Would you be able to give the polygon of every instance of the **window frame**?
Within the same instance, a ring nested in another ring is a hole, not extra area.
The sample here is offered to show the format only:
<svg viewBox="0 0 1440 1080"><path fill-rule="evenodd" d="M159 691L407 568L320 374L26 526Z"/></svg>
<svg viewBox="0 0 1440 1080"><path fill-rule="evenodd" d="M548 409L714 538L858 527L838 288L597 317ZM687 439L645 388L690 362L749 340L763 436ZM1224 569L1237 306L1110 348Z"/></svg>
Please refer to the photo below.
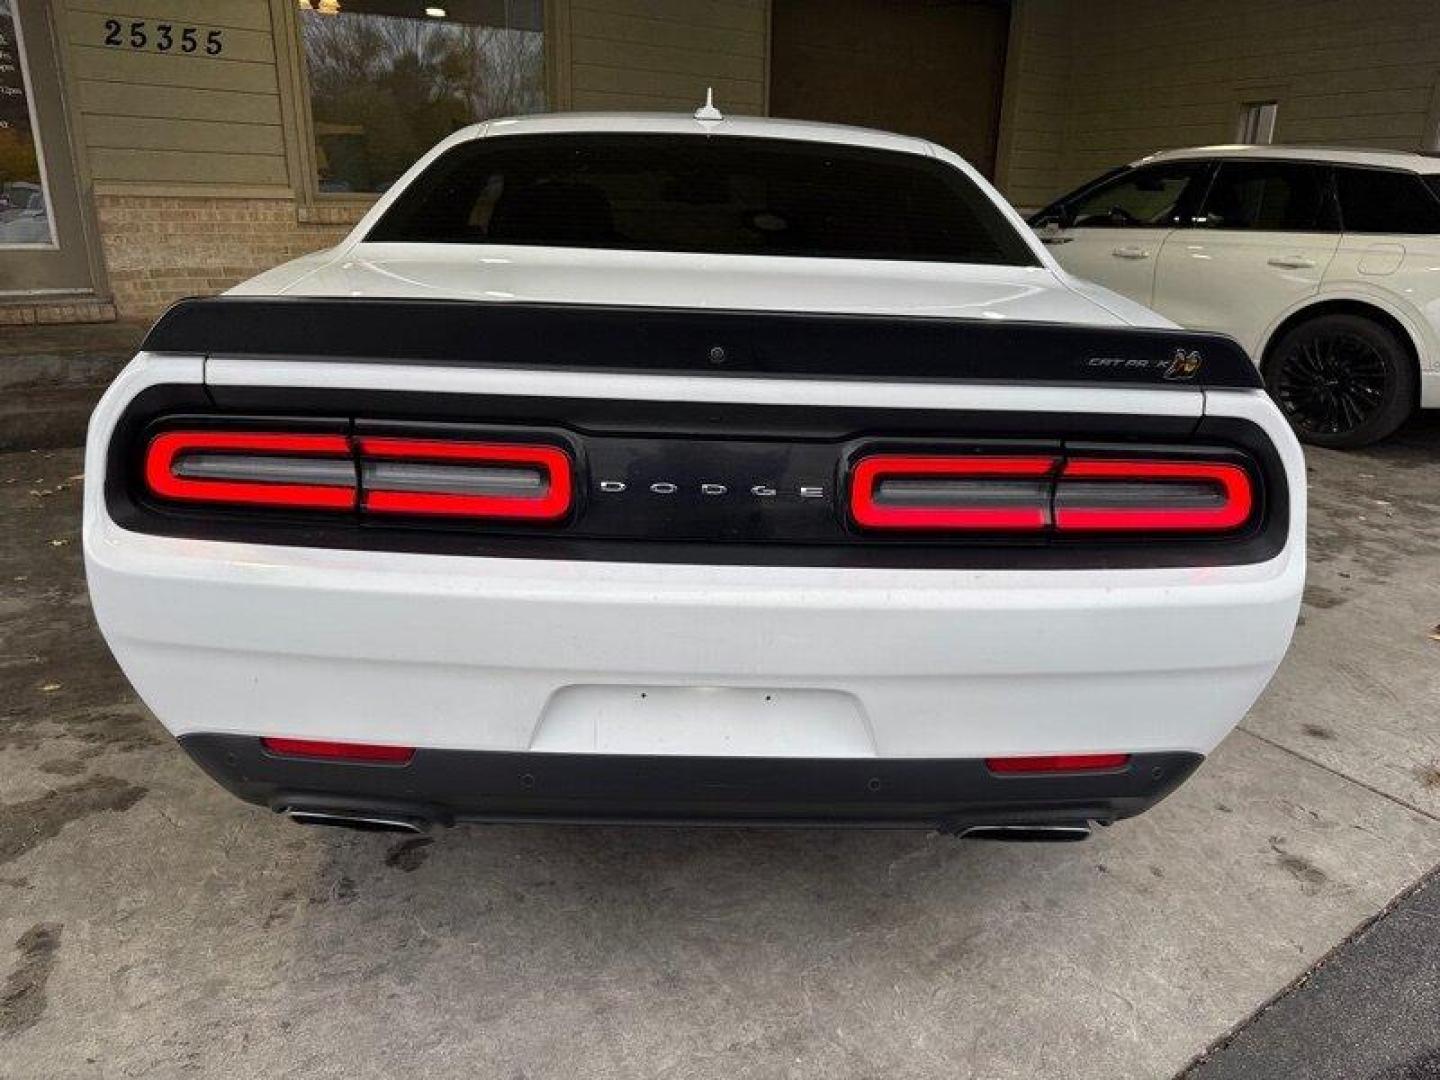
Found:
<svg viewBox="0 0 1440 1080"><path fill-rule="evenodd" d="M1125 167L1103 175L1051 204L1030 219L1031 225L1043 225L1046 217L1058 213L1061 227L1067 230L1077 228L1091 228L1117 232L1133 229L1171 229L1179 227L1191 214L1197 202L1193 192L1202 191L1207 194L1216 163L1206 158L1179 158L1168 161L1152 162ZM1177 166L1194 166L1195 175L1177 200L1168 222L1134 225L1106 226L1076 226L1075 221L1076 204L1110 187L1131 179L1142 171L1169 168Z"/></svg>
<svg viewBox="0 0 1440 1080"><path fill-rule="evenodd" d="M1103 185L1132 172L1139 167L1132 164L1127 164L1112 168L1053 200L1027 217L1027 224L1034 228L1039 228L1053 221L1065 228L1066 216L1070 204Z"/></svg>
<svg viewBox="0 0 1440 1080"><path fill-rule="evenodd" d="M1236 142L1248 145L1266 146L1274 144L1274 134L1278 121L1278 99L1268 99L1242 102L1236 132Z"/></svg>
<svg viewBox="0 0 1440 1080"><path fill-rule="evenodd" d="M905 150L823 140L732 134L670 133L639 131L566 132L487 135L452 146L429 163L409 184L395 190L396 197L360 238L362 244L435 243L464 247L509 246L622 252L630 254L699 255L709 258L742 257L833 259L842 261L1018 268L1036 268L1044 265L1027 230L1014 224L1003 206L964 170L939 156ZM772 147L801 147L857 157L911 159L915 168L932 170L946 183L968 187L977 205L1006 236L994 239L1000 258L987 261L965 258L920 258L870 254L850 255L827 253L772 251L711 251L664 247L515 242L511 241L424 240L378 236L412 191L451 158L485 151L503 144L577 144L608 139L666 142L686 139L707 145L757 143ZM1013 250L1001 250L1013 241Z"/></svg>
<svg viewBox="0 0 1440 1080"><path fill-rule="evenodd" d="M388 192L328 192L320 190L308 64L305 54L298 5L288 2L279 5L283 12L285 47L276 49L277 61L286 69L279 80L282 110L293 119L293 142L287 147L299 220L332 223L337 212L350 224L356 223ZM541 0L543 80L547 111L562 111L570 107L568 80L561 78L560 47L556 8L566 0Z"/></svg>
<svg viewBox="0 0 1440 1080"><path fill-rule="evenodd" d="M1432 233L1402 232L1387 232L1381 233L1349 229L1345 220L1344 202L1339 191L1340 171L1344 169L1363 172L1396 174L1413 178L1419 188L1433 200L1440 211L1440 191L1426 180L1426 174L1400 167L1365 163L1353 163L1331 162L1332 182L1335 210L1341 233L1362 236L1427 236L1440 237L1440 229Z"/></svg>
<svg viewBox="0 0 1440 1080"><path fill-rule="evenodd" d="M1334 163L1326 161L1277 157L1248 157L1213 158L1208 180L1203 193L1182 227L1211 232L1260 233L1307 233L1325 235L1338 235L1344 231L1335 180ZM1226 227L1206 223L1204 216L1223 169L1227 165L1270 165L1317 169L1321 171L1322 213L1328 212L1332 227L1291 229Z"/></svg>

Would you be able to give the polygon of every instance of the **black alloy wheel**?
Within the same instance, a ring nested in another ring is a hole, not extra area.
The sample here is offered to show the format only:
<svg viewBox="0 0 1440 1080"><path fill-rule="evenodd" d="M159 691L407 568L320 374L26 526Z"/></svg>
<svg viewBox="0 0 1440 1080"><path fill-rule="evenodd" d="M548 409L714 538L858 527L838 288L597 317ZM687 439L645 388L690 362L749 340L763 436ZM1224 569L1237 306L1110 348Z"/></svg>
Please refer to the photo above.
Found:
<svg viewBox="0 0 1440 1080"><path fill-rule="evenodd" d="M1335 448L1352 448L1366 445L1388 436L1408 417L1414 406L1416 377L1412 358L1393 332L1377 322L1355 315L1329 315L1310 320L1289 331L1275 348L1265 366L1265 385L1303 442Z"/></svg>

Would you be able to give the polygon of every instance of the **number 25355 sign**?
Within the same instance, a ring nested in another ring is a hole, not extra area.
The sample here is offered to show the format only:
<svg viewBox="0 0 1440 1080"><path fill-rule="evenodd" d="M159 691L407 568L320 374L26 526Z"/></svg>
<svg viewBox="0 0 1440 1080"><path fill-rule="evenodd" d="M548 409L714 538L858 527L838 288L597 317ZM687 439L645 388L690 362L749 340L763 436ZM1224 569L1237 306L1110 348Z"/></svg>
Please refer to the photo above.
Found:
<svg viewBox="0 0 1440 1080"><path fill-rule="evenodd" d="M161 52L175 51L188 54L200 53L211 56L218 56L224 52L223 30L191 26L184 26L166 22L132 21L125 22L115 19L107 19L104 24L105 30L104 44L108 47L142 50L151 49Z"/></svg>

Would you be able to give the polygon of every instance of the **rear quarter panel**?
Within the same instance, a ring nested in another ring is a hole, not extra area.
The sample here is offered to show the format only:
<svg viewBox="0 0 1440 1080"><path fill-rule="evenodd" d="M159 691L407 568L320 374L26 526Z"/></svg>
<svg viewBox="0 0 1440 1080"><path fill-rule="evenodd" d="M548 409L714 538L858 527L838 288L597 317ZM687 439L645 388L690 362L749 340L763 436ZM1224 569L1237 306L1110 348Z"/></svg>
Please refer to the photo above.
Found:
<svg viewBox="0 0 1440 1080"><path fill-rule="evenodd" d="M1431 397L1422 403L1430 407L1440 406L1440 236L1418 236L1345 234L1316 296L1290 305L1275 315L1266 330L1257 359L1270 347L1280 326L1296 314L1318 304L1341 299L1372 305L1395 319L1407 333L1416 350L1422 376L1428 376Z"/></svg>

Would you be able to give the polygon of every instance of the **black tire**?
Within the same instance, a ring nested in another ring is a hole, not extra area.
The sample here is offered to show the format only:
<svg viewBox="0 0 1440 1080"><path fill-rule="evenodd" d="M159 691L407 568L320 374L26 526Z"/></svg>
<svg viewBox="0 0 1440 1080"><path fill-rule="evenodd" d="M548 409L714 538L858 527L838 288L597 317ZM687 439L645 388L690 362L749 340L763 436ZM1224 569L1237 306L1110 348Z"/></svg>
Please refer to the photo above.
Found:
<svg viewBox="0 0 1440 1080"><path fill-rule="evenodd" d="M1289 330L1272 350L1263 370L1266 387L1302 441L1329 448L1346 449L1369 445L1393 433L1413 412L1417 398L1418 377L1415 362L1402 341L1386 325L1360 315L1332 314L1315 317Z"/></svg>

